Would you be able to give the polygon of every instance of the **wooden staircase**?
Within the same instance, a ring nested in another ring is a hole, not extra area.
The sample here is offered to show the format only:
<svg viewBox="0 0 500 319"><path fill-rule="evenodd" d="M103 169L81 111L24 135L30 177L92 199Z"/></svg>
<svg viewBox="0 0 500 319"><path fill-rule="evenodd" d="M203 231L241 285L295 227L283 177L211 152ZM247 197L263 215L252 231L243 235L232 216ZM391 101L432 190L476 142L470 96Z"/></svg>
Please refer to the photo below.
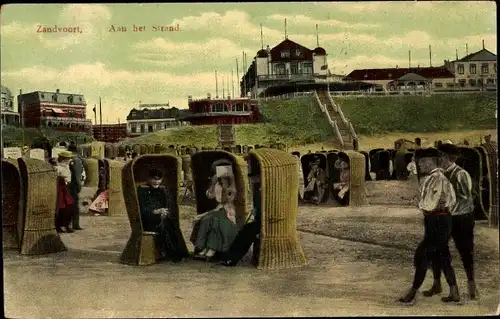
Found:
<svg viewBox="0 0 500 319"><path fill-rule="evenodd" d="M351 123L346 119L338 105L336 105L330 95L328 90L316 90L317 100L320 105L321 109L325 112L333 128L336 132L339 145L340 149L350 150L354 149L353 142L357 137L353 127Z"/></svg>
<svg viewBox="0 0 500 319"><path fill-rule="evenodd" d="M219 147L223 148L228 147L233 147L235 143L235 131L233 125L219 125L218 129L219 137Z"/></svg>

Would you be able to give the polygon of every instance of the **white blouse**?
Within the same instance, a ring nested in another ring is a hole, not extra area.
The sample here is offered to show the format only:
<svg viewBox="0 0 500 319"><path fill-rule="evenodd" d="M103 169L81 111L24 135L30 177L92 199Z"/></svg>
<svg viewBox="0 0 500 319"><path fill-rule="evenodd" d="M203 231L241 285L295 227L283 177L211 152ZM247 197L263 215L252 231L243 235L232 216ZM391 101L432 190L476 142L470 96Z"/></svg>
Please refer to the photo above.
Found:
<svg viewBox="0 0 500 319"><path fill-rule="evenodd" d="M448 208L451 213L451 208L455 205L456 199L455 192L452 185L443 173L443 169L436 168L421 182L420 191L420 196L419 209L426 211L432 211L438 209Z"/></svg>
<svg viewBox="0 0 500 319"><path fill-rule="evenodd" d="M57 175L64 178L66 184L69 184L71 181L71 172L69 166L69 162L63 162L57 164L56 169Z"/></svg>

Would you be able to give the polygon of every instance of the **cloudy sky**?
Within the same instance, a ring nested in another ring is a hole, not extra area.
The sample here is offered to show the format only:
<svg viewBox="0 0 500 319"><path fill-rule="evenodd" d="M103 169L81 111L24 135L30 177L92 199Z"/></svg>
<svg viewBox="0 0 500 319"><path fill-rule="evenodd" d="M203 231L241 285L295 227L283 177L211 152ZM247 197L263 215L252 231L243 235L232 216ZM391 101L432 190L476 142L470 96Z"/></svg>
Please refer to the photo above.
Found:
<svg viewBox="0 0 500 319"><path fill-rule="evenodd" d="M355 68L408 67L408 50L412 50L412 65L429 66L428 45L432 45L432 61L434 66L441 65L445 59L454 59L457 48L460 57L464 55L466 42L470 53L481 49L483 38L487 49L496 53L496 8L494 2L414 2L293 3L156 4L88 5L8 5L2 7L1 32L1 82L17 95L19 91L54 91L58 87L62 92L83 94L87 101L87 117L93 119L92 106L103 98L103 123L116 123L119 119L123 122L131 109L141 103L165 103L182 108L187 108L187 95L202 98L209 92L215 95L214 69L218 71L220 79L230 78L233 69L236 89L236 58L241 62L242 51L247 52L249 62L261 47L260 24L263 25L264 44L273 47L284 39L284 19L287 19L288 38L312 49L316 46L315 24L319 24L319 43L327 51L330 70L336 74L347 74ZM83 33L37 33L38 26L79 26ZM177 25L181 28L179 32L152 32L152 25ZM109 32L110 25L127 27L127 32ZM133 24L147 27L145 32L132 32Z"/></svg>

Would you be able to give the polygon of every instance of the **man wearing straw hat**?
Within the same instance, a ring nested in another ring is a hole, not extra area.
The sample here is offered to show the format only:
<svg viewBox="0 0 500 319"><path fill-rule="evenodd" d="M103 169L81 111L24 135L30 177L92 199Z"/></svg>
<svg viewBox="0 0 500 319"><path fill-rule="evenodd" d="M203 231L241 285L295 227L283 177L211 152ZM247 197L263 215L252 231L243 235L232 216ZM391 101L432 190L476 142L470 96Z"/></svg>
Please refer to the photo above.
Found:
<svg viewBox="0 0 500 319"><path fill-rule="evenodd" d="M311 164L311 170L308 175L307 181L308 183L304 190L304 194L309 193L313 193L311 200L316 204L320 204L323 198L326 188L326 179L327 181L326 173L320 166L320 158L315 155Z"/></svg>
<svg viewBox="0 0 500 319"><path fill-rule="evenodd" d="M474 248L474 226L475 222L473 213L474 207L472 191L472 181L468 172L454 162L461 156L458 147L452 144L443 143L439 148L442 154L441 161L441 165L445 171L443 172L453 186L456 194L456 202L451 211L452 215L452 238L459 253L465 270L468 281L468 290L469 296L472 300L476 298L476 287L474 277L474 264L473 260ZM424 295L429 297L442 292L440 279L441 275L441 270L440 263L433 263L433 269L434 281L430 290L424 292Z"/></svg>
<svg viewBox="0 0 500 319"><path fill-rule="evenodd" d="M456 302L460 300L455 273L451 263L451 257L448 245L452 230L452 219L451 212L456 202L455 192L453 187L444 174L444 170L438 167L440 154L438 150L434 148L421 150L419 161L420 170L424 173L429 173L421 183L419 207L423 213L424 217L424 238L416 250L414 258L415 273L413 283L411 289L403 296L398 300L402 303L409 303L413 301L419 288L423 283L426 273L431 261L435 261L439 263L443 270L446 280L450 287L450 296L441 299L445 302L453 301Z"/></svg>

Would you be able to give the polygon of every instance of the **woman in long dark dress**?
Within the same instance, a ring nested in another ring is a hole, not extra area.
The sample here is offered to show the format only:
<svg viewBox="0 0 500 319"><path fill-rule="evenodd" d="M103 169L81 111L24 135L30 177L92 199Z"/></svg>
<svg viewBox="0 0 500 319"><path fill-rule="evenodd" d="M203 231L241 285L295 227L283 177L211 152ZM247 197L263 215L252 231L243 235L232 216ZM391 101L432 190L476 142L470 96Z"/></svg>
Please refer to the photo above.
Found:
<svg viewBox="0 0 500 319"><path fill-rule="evenodd" d="M165 186L161 185L163 179L163 175L161 171L154 169L150 171L148 184L139 186L137 191L139 202L140 211L143 230L149 232L158 232L164 248L163 254L174 262L178 262L189 256L189 253L185 241L181 232L179 222L175 215L177 213L174 207L174 201L171 195Z"/></svg>

